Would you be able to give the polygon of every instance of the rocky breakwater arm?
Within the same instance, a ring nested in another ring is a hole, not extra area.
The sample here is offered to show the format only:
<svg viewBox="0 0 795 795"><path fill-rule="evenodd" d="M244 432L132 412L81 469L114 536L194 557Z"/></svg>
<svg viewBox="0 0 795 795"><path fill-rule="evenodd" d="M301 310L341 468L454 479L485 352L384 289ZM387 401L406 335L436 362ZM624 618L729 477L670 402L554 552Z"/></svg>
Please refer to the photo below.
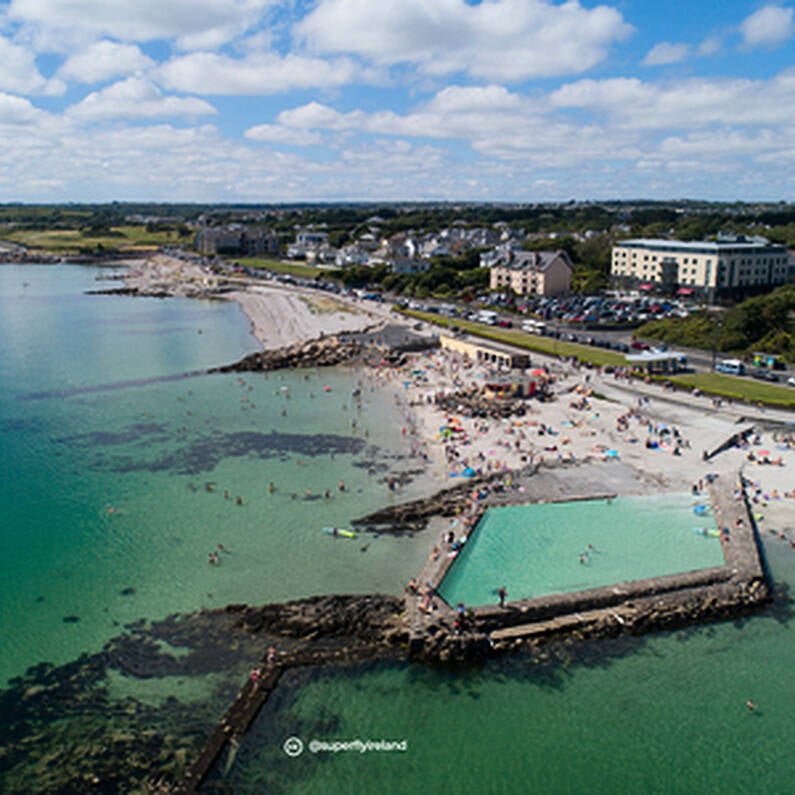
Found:
<svg viewBox="0 0 795 795"><path fill-rule="evenodd" d="M222 373L239 372L266 371L286 369L334 366L364 359L371 350L355 340L344 340L337 337L328 337L298 343L273 350L267 350L248 355L236 363L212 369L211 373L218 372Z"/></svg>
<svg viewBox="0 0 795 795"><path fill-rule="evenodd" d="M244 605L232 605L226 608L227 613L237 616L237 624L251 636L264 634L271 639L279 637L301 643L335 640L342 641L350 647L367 646L375 653L378 648L385 649L405 641L405 630L401 618L404 608L403 598L380 594L364 595L325 595L256 607ZM296 650L322 649L322 644L313 647L297 645Z"/></svg>

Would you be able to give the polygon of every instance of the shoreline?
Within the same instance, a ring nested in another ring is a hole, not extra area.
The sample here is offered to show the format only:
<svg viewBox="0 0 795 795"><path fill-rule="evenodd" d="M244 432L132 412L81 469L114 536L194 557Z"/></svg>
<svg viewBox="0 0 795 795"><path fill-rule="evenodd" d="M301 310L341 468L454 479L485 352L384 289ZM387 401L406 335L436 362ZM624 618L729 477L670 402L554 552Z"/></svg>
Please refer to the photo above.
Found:
<svg viewBox="0 0 795 795"><path fill-rule="evenodd" d="M553 394L552 401L527 400L523 417L480 418L462 404L452 411L458 393L509 375L497 367L474 363L454 352L436 350L407 356L403 365L368 367L370 377L393 392L406 423L401 432L411 439L412 453L427 463L429 479L454 486L469 468L482 477L514 472L533 465L576 466L592 462L609 468L618 461L626 465L627 474L608 477L609 485L595 484L594 490L631 493L688 489L710 472L727 475L738 472L760 483L760 493L774 496L764 504L784 533L795 537L795 522L788 517L780 495L795 494L795 444L771 457L783 465L758 467L746 457L753 447L775 448L776 431L763 430L765 415L747 417L747 424L758 429L745 448L731 448L705 462L702 451L714 450L737 430L738 415L729 410L718 411L703 402L671 403L662 389L642 390L613 376L550 357L533 354L533 367L546 369ZM234 300L242 307L264 352L391 322L408 328L408 323L384 308L359 305L358 301L291 286L267 284L228 291L228 284L195 262L157 253L126 277L125 284L142 295L167 291L170 295Z"/></svg>
<svg viewBox="0 0 795 795"><path fill-rule="evenodd" d="M159 253L140 262L124 279L125 289L136 295L163 297L167 296L201 298L235 301L249 320L252 335L258 340L262 350L272 350L318 338L343 333L360 332L385 323L389 315L361 305L356 301L344 297L323 294L296 286L286 286L275 284L247 284L244 279L220 277L197 262Z"/></svg>
<svg viewBox="0 0 795 795"><path fill-rule="evenodd" d="M466 464L490 473L491 478L515 477L524 457L545 465L531 479L537 496L551 499L557 490L593 490L606 481L617 482L621 488L658 491L688 484L707 471L733 471L738 462L749 479L760 478L760 495L754 495L754 512L765 512L764 528L792 526L792 499L772 494L795 487L793 450L781 451L782 468L747 460L747 452L765 446L777 457L776 441L766 431L745 450L730 448L718 454L714 463L700 460L702 445L715 450L727 429L738 431L733 415L709 413L694 407L673 407L652 396L651 403L637 404L637 396L614 386L611 377L550 360L548 366L555 379L556 400L546 403L528 401L525 416L502 420L467 415L468 410L446 409L435 402L434 395L476 385L500 374L485 367L470 366L449 353L435 352L412 357L406 365L364 369L365 379L393 391L405 421L405 435L428 468L425 478L440 486L474 484L462 476ZM249 628L260 620L286 632L278 637L279 651L296 637L311 643L320 617L329 622L328 644L335 647L342 636L334 633L346 620L344 597L316 597L237 610L245 620L241 636L253 640ZM43 669L20 688L20 704L51 703L57 672ZM376 615L365 594L349 598L351 620L370 620ZM141 637L140 647L131 648L129 675L145 675L140 668L154 649ZM72 689L78 663L58 668L65 705L75 702ZM114 754L130 756L142 751L135 736L114 746ZM674 433L662 431L662 425L676 428L681 438L691 443L675 456ZM179 670L166 645L157 655L172 674ZM594 623L592 631L608 635L621 630L611 623ZM431 548L439 536L432 529L418 542ZM163 758L170 762L183 748L163 747ZM329 611L310 614L307 608L325 604L328 599ZM167 637L179 649L184 639L175 631ZM393 648L402 647L404 637L395 630ZM543 653L543 647L530 647L534 663ZM405 491L396 483L395 500L405 499ZM463 432L441 433L441 428L455 425ZM264 634L255 653L264 659ZM645 438L660 442L656 448L646 447ZM235 605L219 609L231 618ZM370 642L371 624L361 627ZM195 297L229 298L230 293ZM515 641L507 635L502 640L506 648ZM216 653L231 652L223 642ZM199 610L198 621L212 618ZM244 682L247 673L239 671L228 678L239 675ZM619 454L616 459L606 453L614 448ZM383 597L391 615L392 602ZM294 634L301 629L307 638Z"/></svg>

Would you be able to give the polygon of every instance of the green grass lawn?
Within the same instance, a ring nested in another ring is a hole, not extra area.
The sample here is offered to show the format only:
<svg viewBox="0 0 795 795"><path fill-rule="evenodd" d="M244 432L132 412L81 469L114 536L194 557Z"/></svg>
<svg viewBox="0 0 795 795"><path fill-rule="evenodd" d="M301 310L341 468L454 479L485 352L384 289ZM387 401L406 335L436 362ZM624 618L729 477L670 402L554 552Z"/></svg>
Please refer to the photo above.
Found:
<svg viewBox="0 0 795 795"><path fill-rule="evenodd" d="M329 271L301 263L285 262L277 260L264 258L245 257L235 259L234 261L252 268L256 268L267 269L276 272L288 274L300 278L304 278L313 279L319 276L329 279Z"/></svg>
<svg viewBox="0 0 795 795"><path fill-rule="evenodd" d="M786 408L795 408L795 388L755 380L747 377L739 377L710 372L705 373L688 373L675 376L669 379L676 385L689 389L697 388L705 393L736 400L741 400Z"/></svg>
<svg viewBox="0 0 795 795"><path fill-rule="evenodd" d="M456 318L443 318L435 314L406 309L400 311L409 316L440 326L441 332L454 326L467 333L487 339L552 356L574 356L581 361L590 363L596 366L621 366L626 363L623 354L589 346L526 333L520 330L495 327Z"/></svg>
<svg viewBox="0 0 795 795"><path fill-rule="evenodd" d="M89 249L95 249L99 246L108 251L123 250L137 251L142 250L151 250L166 245L173 245L181 240L174 230L148 232L144 226L131 225L125 226L113 227L110 234L100 232L94 233L78 230L11 230L3 235L3 239L34 249L38 249L53 253L72 253Z"/></svg>
<svg viewBox="0 0 795 795"><path fill-rule="evenodd" d="M530 335L518 330L495 327L454 318L448 319L435 314L405 309L400 311L404 314L438 326L442 333L454 326L469 334L551 356L576 357L579 361L597 366L626 366L626 360L624 354L541 336ZM670 381L678 388L690 391L695 387L705 393L730 399L785 408L795 408L795 388L758 381L750 378L738 377L710 372L706 373L686 373L654 379Z"/></svg>

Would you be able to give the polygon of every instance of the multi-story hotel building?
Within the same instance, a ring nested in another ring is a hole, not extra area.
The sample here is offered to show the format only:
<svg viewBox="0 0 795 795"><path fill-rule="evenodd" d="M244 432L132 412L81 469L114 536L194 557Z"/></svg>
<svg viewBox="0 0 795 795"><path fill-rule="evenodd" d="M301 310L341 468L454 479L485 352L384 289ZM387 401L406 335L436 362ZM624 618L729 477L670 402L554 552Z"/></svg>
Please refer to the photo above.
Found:
<svg viewBox="0 0 795 795"><path fill-rule="evenodd" d="M786 283L789 277L789 255L786 246L772 244L763 238L748 238L744 236L719 236L716 241L686 242L662 239L636 239L623 241L613 247L611 272L614 282L623 287L659 288L667 292L694 293L710 299L717 295L752 291L756 288L775 286Z"/></svg>

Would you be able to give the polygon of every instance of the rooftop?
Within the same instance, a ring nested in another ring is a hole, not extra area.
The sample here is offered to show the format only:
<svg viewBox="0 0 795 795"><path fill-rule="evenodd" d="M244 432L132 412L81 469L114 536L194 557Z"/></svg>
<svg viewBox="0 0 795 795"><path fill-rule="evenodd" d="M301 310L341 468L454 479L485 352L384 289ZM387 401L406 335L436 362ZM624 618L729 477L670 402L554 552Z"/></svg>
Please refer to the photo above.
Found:
<svg viewBox="0 0 795 795"><path fill-rule="evenodd" d="M716 253L727 250L738 250L752 251L762 249L766 249L785 252L785 247L770 242L762 238L747 239L743 237L735 239L720 239L716 241L692 241L688 242L675 240L651 238L647 239L635 239L625 240L618 243L618 247L635 248L643 248L667 251L688 251L698 253Z"/></svg>

